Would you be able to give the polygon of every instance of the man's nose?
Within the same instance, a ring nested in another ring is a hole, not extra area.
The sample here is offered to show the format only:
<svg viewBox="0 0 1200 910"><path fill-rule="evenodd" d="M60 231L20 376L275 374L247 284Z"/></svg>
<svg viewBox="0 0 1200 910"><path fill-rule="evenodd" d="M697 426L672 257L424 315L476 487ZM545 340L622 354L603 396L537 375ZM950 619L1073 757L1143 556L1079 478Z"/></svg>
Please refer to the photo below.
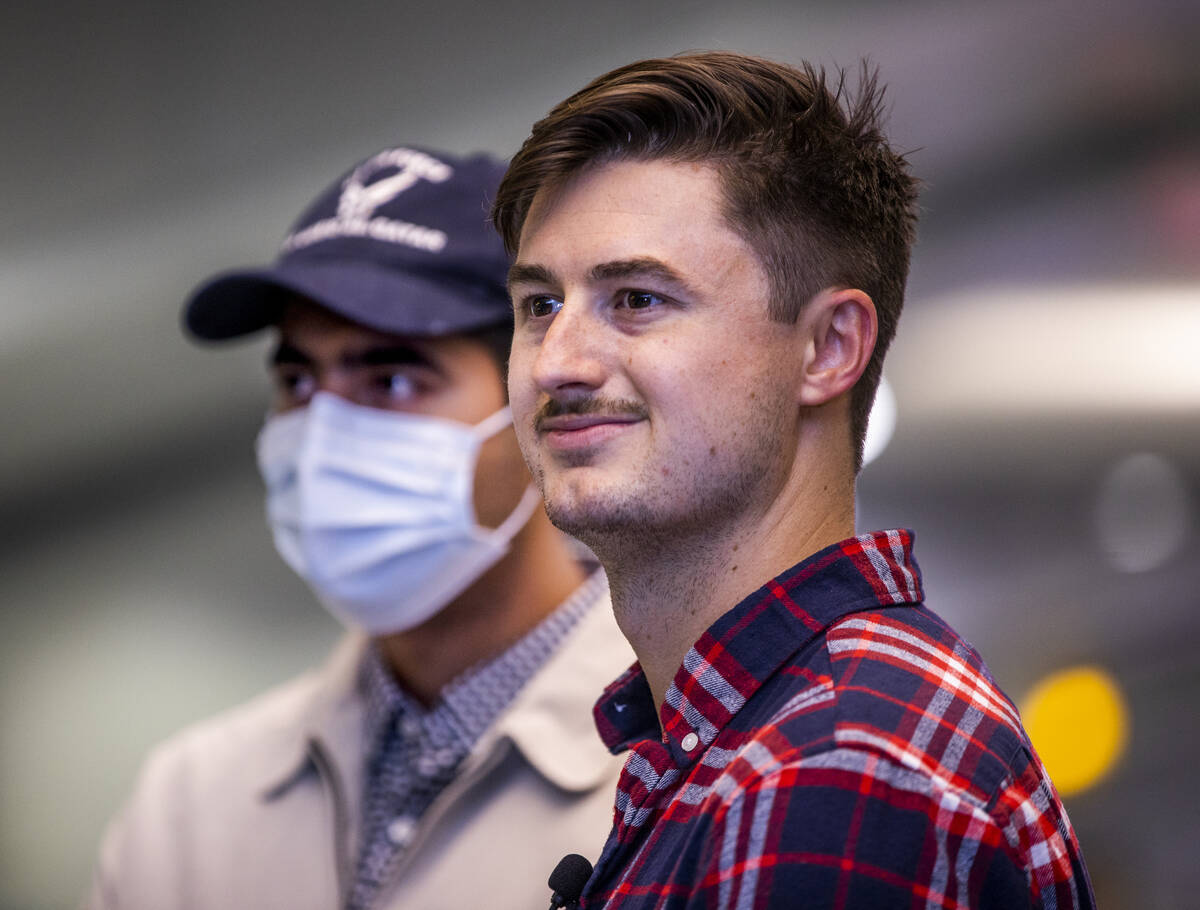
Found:
<svg viewBox="0 0 1200 910"><path fill-rule="evenodd" d="M540 391L553 396L572 389L595 390L603 384L607 375L604 356L605 337L602 324L584 303L566 300L542 337L533 364L532 377Z"/></svg>
<svg viewBox="0 0 1200 910"><path fill-rule="evenodd" d="M338 367L322 370L317 374L314 392L326 392L337 396L350 403L360 403L358 385L349 371Z"/></svg>

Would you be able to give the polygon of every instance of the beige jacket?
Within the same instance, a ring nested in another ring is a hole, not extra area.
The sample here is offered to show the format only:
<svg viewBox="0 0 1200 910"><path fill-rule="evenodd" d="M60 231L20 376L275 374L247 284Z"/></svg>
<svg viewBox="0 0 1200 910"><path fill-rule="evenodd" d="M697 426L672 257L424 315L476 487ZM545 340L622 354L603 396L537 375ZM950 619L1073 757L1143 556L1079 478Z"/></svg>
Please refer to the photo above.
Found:
<svg viewBox="0 0 1200 910"><path fill-rule="evenodd" d="M353 635L342 642L326 665L242 707L188 729L156 749L148 758L131 799L105 835L87 907L137 910L336 909L341 903L357 855L362 778L363 707L354 684L365 641ZM476 746L459 775L426 812L396 878L376 906L425 910L479 906L533 910L550 904L546 878L560 857L572 851L596 859L611 825L614 790L622 760L606 752L593 726L591 707L605 686L633 660L604 600L589 611L559 649Z"/></svg>

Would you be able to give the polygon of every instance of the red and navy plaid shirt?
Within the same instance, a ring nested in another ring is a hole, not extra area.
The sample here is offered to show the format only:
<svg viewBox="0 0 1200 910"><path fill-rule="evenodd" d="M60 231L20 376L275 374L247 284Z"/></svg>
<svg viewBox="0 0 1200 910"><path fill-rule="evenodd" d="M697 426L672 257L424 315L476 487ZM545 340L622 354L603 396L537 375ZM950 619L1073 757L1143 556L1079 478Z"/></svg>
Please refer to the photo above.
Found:
<svg viewBox="0 0 1200 910"><path fill-rule="evenodd" d="M583 908L937 908L1094 907L1094 900L1080 849L1061 802L1020 723L1016 709L994 682L978 654L922 603L921 579L907 530L861 535L821 551L768 583L719 619L686 655L659 714L638 664L611 685L595 708L600 733L613 752L632 749L620 780L615 809L615 826L582 899Z"/></svg>

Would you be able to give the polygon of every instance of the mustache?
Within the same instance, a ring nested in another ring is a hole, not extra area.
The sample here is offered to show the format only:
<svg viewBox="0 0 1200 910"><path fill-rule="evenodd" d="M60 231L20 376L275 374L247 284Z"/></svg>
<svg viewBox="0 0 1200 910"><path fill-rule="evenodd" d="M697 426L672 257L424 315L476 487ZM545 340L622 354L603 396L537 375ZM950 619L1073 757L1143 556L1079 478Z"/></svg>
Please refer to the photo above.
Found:
<svg viewBox="0 0 1200 910"><path fill-rule="evenodd" d="M535 430L541 431L545 420L557 417L571 415L595 415L625 418L633 417L646 420L650 414L645 406L632 400L608 398L588 397L576 399L548 399L537 412L533 421Z"/></svg>

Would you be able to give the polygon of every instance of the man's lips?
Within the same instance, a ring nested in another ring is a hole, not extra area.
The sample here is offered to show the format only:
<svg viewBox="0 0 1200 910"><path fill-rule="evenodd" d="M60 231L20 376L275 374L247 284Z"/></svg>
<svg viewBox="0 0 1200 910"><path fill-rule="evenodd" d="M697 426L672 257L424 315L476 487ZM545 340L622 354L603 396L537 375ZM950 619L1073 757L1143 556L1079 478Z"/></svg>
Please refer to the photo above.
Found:
<svg viewBox="0 0 1200 910"><path fill-rule="evenodd" d="M626 424L636 422L643 418L637 415L588 413L586 414L566 414L550 417L544 417L539 421L538 428L541 432L560 431L575 431L584 430L597 425L614 423L619 424Z"/></svg>
<svg viewBox="0 0 1200 910"><path fill-rule="evenodd" d="M568 414L541 418L536 428L552 449L571 450L590 447L621 434L644 418L640 415L587 413L583 414Z"/></svg>

